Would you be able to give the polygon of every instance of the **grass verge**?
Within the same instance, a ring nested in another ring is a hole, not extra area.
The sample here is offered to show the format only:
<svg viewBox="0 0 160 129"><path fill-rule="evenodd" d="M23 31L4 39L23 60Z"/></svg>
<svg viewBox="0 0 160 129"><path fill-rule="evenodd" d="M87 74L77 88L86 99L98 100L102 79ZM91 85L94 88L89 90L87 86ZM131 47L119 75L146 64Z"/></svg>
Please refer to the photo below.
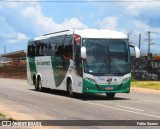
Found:
<svg viewBox="0 0 160 129"><path fill-rule="evenodd" d="M145 88L157 90L160 90L160 81L140 81L132 80L131 82L131 86L134 87Z"/></svg>
<svg viewBox="0 0 160 129"><path fill-rule="evenodd" d="M2 119L7 120L16 120L11 117L6 117L4 114L0 113L0 119L4 120Z"/></svg>
<svg viewBox="0 0 160 129"><path fill-rule="evenodd" d="M1 113L0 112L0 117L5 117L5 115Z"/></svg>

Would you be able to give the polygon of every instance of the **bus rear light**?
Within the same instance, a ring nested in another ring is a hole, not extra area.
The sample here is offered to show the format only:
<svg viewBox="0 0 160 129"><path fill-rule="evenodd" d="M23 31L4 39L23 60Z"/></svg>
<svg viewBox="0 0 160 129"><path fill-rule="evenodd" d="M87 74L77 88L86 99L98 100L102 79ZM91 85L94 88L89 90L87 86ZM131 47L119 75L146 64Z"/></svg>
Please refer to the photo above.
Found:
<svg viewBox="0 0 160 129"><path fill-rule="evenodd" d="M80 36L76 35L74 35L74 39L77 44L80 44L81 38Z"/></svg>

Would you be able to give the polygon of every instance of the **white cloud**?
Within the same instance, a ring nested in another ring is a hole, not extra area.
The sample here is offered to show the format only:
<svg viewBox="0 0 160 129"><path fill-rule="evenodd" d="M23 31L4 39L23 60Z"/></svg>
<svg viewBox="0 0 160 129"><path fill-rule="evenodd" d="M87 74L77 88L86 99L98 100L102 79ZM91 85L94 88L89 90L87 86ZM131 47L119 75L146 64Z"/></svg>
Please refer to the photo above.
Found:
<svg viewBox="0 0 160 129"><path fill-rule="evenodd" d="M12 43L19 43L24 40L25 40L29 38L24 34L17 31L11 26L9 25L4 17L0 16L0 25L1 23L0 36L1 42Z"/></svg>
<svg viewBox="0 0 160 129"><path fill-rule="evenodd" d="M155 32L160 32L160 28L157 27L157 28L152 27L144 22L139 20L132 20L131 25L130 31L131 29L133 33L136 34L143 33L147 33L148 31ZM126 28L127 30L127 27Z"/></svg>
<svg viewBox="0 0 160 129"><path fill-rule="evenodd" d="M52 26L56 24L54 23L52 18L46 17L44 16L41 10L41 7L39 6L34 6L36 7L30 6L28 7L26 7L22 12L23 16L28 18L28 19L32 21L32 23L35 27L39 28L39 30L45 31L45 32L50 30L54 27Z"/></svg>
<svg viewBox="0 0 160 129"><path fill-rule="evenodd" d="M14 44L18 44L23 42L27 42L25 41L29 39L30 38L26 36L26 35L22 33L18 33L13 37L9 37L11 38L6 41L9 43Z"/></svg>
<svg viewBox="0 0 160 129"><path fill-rule="evenodd" d="M112 30L116 29L117 25L117 18L115 17L107 17L102 20L97 21L96 23L100 28L101 29L112 29Z"/></svg>
<svg viewBox="0 0 160 129"><path fill-rule="evenodd" d="M156 1L152 1L150 2L128 2L120 3L120 7L121 5L123 9L124 9L125 13L135 15L135 16L140 14L141 12L145 11L146 12L147 10L149 14L151 9L152 10L158 9L158 11L160 7L160 3ZM143 1L147 1L145 0L140 0ZM134 0L132 1L136 1L138 0Z"/></svg>
<svg viewBox="0 0 160 129"><path fill-rule="evenodd" d="M7 22L6 21L5 17L1 16L0 17L0 23L1 27L0 32L0 36L4 36L6 34L11 34L9 33L13 32L13 28L9 26Z"/></svg>
<svg viewBox="0 0 160 129"><path fill-rule="evenodd" d="M148 25L141 21L135 21L133 22L134 24L135 29L133 30L141 32L139 31L143 32L142 31L144 32L145 31L151 30L150 29L149 25Z"/></svg>
<svg viewBox="0 0 160 129"><path fill-rule="evenodd" d="M60 18L54 19L56 17L52 17L46 16L53 14L47 12L53 10L50 8L46 8L46 3L42 5L38 2L8 2L10 3L1 2L0 7L0 37L5 43L9 43L13 46L15 44L27 42L28 37L32 38L43 34L52 32L71 28L78 29L88 28L89 25L94 28L106 29L110 29L117 30L127 33L127 32L131 32L132 34L136 33L137 34L149 31L155 31L160 32L160 28L157 23L156 27L150 24L152 20L147 16L157 17L159 14L159 10L160 6L159 2L130 2L106 3L108 4L100 3L94 3L94 6L89 4L85 4L86 6L79 6L79 12L77 16L75 12L73 12L73 15L66 12L62 9L58 10L58 13L64 13ZM88 26L83 23L80 17L88 17L83 19ZM81 9L81 7L86 7L82 10L89 9L84 13ZM43 11L43 6L46 14L47 13L49 14L45 15ZM92 9L97 10L92 12ZM74 7L72 11L75 11ZM57 21L63 21L59 23ZM65 13L68 15L64 15ZM55 2L54 5L55 8Z"/></svg>
<svg viewBox="0 0 160 129"><path fill-rule="evenodd" d="M17 8L18 7L18 3L14 2L1 2L0 5L0 9L11 8Z"/></svg>
<svg viewBox="0 0 160 129"><path fill-rule="evenodd" d="M107 7L107 5L105 4L100 5L101 7L98 12L98 15L101 16L105 14Z"/></svg>
<svg viewBox="0 0 160 129"><path fill-rule="evenodd" d="M65 28L78 29L84 29L89 28L87 26L82 23L76 18L72 18L70 19L66 19L62 25L64 29Z"/></svg>
<svg viewBox="0 0 160 129"><path fill-rule="evenodd" d="M1 45L3 46L8 45L8 47L7 48L13 51L13 47L18 49L19 45L21 49L26 49L26 45L27 41L29 38L33 38L35 37L43 34L66 29L73 28L77 29L78 28L84 29L82 28L87 28L87 26L81 22L78 18L74 17L74 16L70 18L64 17L64 21L60 23L55 22L55 20L51 17L46 16L43 12L41 4L38 2L8 2L3 2L0 6L0 26L1 24L0 31L0 38L2 43ZM0 53L2 53L2 50L0 50ZM13 46L18 45L17 47Z"/></svg>
<svg viewBox="0 0 160 129"><path fill-rule="evenodd" d="M29 38L24 34L22 33L18 33L17 38L19 40L24 40Z"/></svg>
<svg viewBox="0 0 160 129"><path fill-rule="evenodd" d="M77 18L65 19L63 23L59 24L54 22L53 18L44 16L43 12L41 11L41 7L39 6L30 6L26 8L22 11L22 13L24 17L28 17L28 19L32 20L33 25L37 28L40 33L40 34L45 33L52 32L65 29L73 28L78 29L76 28L80 28L82 29L87 28L87 26L80 22ZM39 31L40 30L42 31Z"/></svg>

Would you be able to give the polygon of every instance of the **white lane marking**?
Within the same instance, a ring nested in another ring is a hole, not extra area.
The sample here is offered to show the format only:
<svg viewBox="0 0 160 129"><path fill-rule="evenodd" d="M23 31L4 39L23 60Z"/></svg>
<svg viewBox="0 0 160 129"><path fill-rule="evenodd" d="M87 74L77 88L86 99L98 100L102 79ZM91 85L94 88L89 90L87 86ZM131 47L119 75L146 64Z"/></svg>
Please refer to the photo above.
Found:
<svg viewBox="0 0 160 129"><path fill-rule="evenodd" d="M160 118L160 116L150 114L139 112L129 110L125 109L117 108L111 106L101 105L103 104L98 104L90 102L85 102L83 103L91 104L91 105L103 107L117 110L128 112L136 114L148 116L158 118Z"/></svg>
<svg viewBox="0 0 160 129"><path fill-rule="evenodd" d="M139 100L143 101L156 102L160 102L160 101L150 100L138 99L136 101L138 100L141 101ZM133 100L134 100L134 99L133 98Z"/></svg>
<svg viewBox="0 0 160 129"><path fill-rule="evenodd" d="M112 109L117 110L123 111L136 114L148 116L156 118L160 118L160 116L150 114L138 112L125 109L120 108L116 108L112 106L110 106L99 104L94 103L90 102L86 102L81 100L79 100L72 98L65 97L63 96L54 95L54 98L56 96L57 98L61 98L65 99L69 100L68 99L76 101L83 103L90 104L96 106L108 108ZM23 91L25 91L25 89L23 89L15 88L15 89ZM51 96L48 94L44 94L42 95Z"/></svg>
<svg viewBox="0 0 160 129"><path fill-rule="evenodd" d="M54 95L54 97L65 99L69 100L67 99L74 101L81 102L79 103L84 103L96 106L103 107L111 109L118 110L122 111L136 114L141 115L148 116L156 118L160 118L160 116L149 114L136 111L127 110L127 109L118 108L111 106L104 105L100 104L92 103L93 102L88 102L80 100L73 98L66 97L64 96ZM49 95L47 94L43 94L47 96Z"/></svg>
<svg viewBox="0 0 160 129"><path fill-rule="evenodd" d="M80 100L75 99L73 98L69 98L62 96L58 96L56 95L57 98L61 98L60 97L64 99L68 99L83 103L84 103L96 106L103 107L116 110L127 112L136 114L141 115L148 116L156 118L160 118L160 116L149 114L136 111L127 110L127 109L118 108L111 106L104 105L100 104L92 103L93 102L88 102Z"/></svg>
<svg viewBox="0 0 160 129"><path fill-rule="evenodd" d="M132 108L120 105L116 105L116 106L128 109L139 111L141 111L141 112L145 110L135 109L137 108Z"/></svg>

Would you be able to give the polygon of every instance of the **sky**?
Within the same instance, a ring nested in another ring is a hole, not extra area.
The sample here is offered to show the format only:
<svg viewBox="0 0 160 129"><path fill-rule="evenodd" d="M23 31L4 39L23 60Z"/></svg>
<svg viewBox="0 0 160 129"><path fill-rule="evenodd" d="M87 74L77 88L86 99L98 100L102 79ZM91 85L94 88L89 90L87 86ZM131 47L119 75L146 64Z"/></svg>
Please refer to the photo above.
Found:
<svg viewBox="0 0 160 129"><path fill-rule="evenodd" d="M28 40L39 36L44 34L67 29L107 29L119 31L126 34L130 36L130 41L136 46L138 46L139 38L139 34L141 34L141 52L147 52L148 46L148 31L150 31L151 43L151 52L160 53L160 0L98 0L66 0L60 1L56 0L35 0L34 2L29 0L0 0L0 54L4 54L4 48L6 48L6 52L12 52L22 50L26 50Z"/></svg>

